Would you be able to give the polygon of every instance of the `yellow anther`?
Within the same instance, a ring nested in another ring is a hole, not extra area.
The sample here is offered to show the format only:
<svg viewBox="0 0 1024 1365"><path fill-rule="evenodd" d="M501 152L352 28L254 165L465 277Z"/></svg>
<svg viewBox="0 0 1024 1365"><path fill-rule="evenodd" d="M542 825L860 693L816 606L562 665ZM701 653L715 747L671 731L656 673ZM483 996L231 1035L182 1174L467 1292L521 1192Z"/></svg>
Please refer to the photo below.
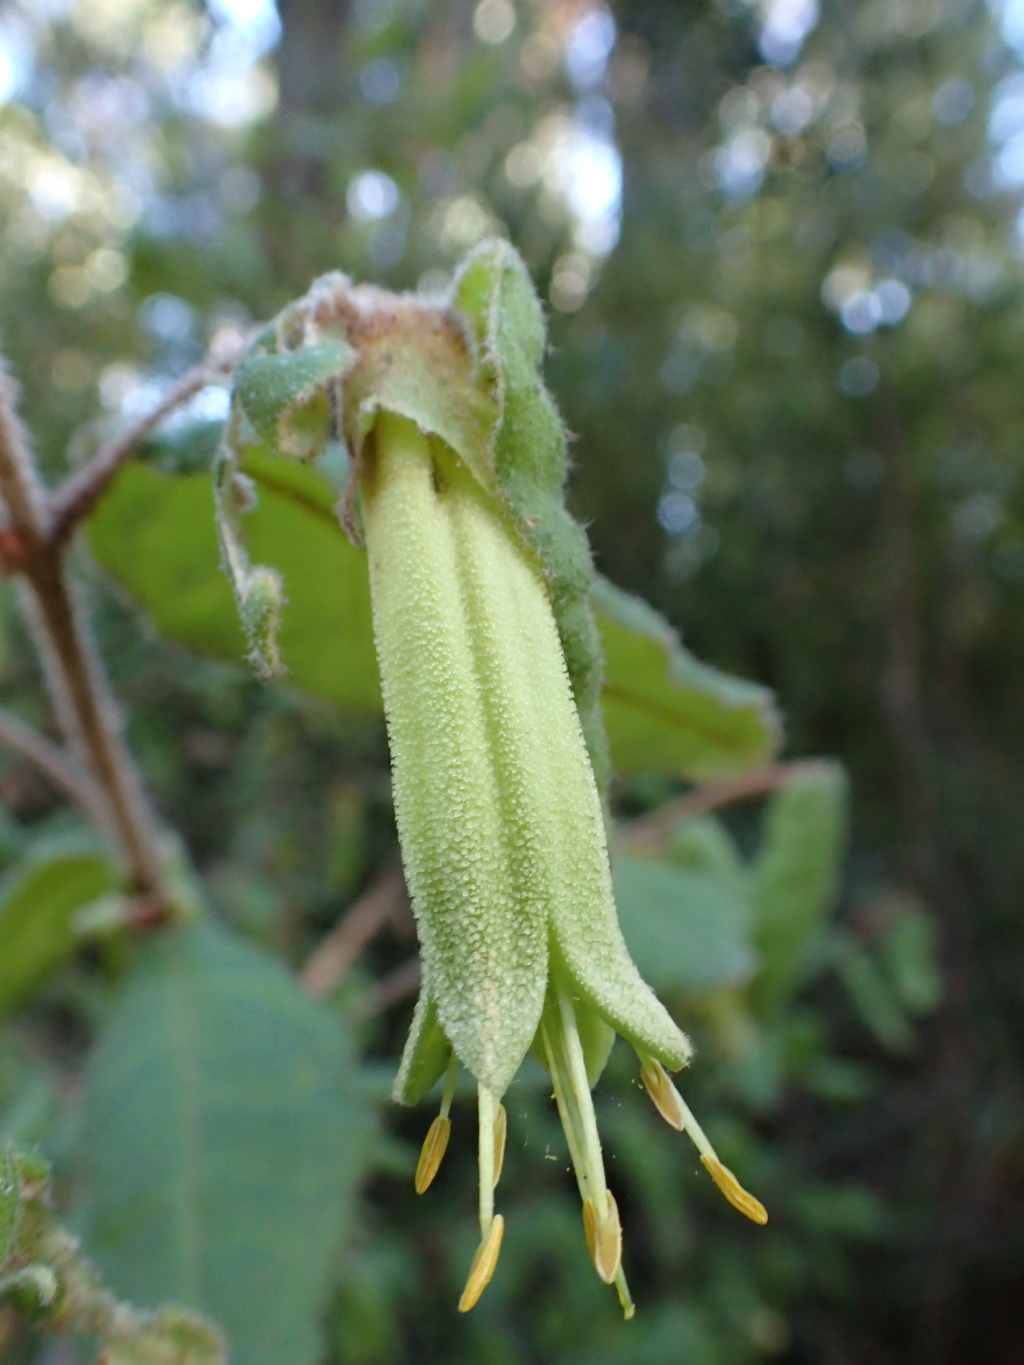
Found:
<svg viewBox="0 0 1024 1365"><path fill-rule="evenodd" d="M444 1116L438 1116L433 1120L423 1144L415 1172L414 1183L417 1194L423 1194L433 1182L446 1151L451 1131L451 1120Z"/></svg>
<svg viewBox="0 0 1024 1365"><path fill-rule="evenodd" d="M599 1276L607 1284L615 1283L621 1266L622 1244L621 1226L616 1202L609 1190L607 1194L607 1212L603 1219L597 1219L595 1202L590 1198L583 1200L583 1219L589 1253Z"/></svg>
<svg viewBox="0 0 1024 1365"><path fill-rule="evenodd" d="M702 1154L701 1161L722 1193L733 1206L751 1220L760 1225L767 1224L768 1214L762 1203L742 1187L733 1173L715 1157Z"/></svg>
<svg viewBox="0 0 1024 1365"><path fill-rule="evenodd" d="M472 1262L466 1284L458 1305L458 1310L464 1313L470 1311L476 1304L493 1275L499 1256L504 1227L504 1218L500 1214L494 1216L488 1234L479 1245Z"/></svg>
<svg viewBox="0 0 1024 1365"><path fill-rule="evenodd" d="M588 1251L592 1260L596 1263L596 1219L593 1201L588 1198L583 1200L582 1212Z"/></svg>
<svg viewBox="0 0 1024 1365"><path fill-rule="evenodd" d="M668 1124L679 1132L685 1129L685 1114L680 1096L662 1064L654 1058L646 1057L641 1062L641 1077L646 1090L659 1113Z"/></svg>
<svg viewBox="0 0 1024 1365"><path fill-rule="evenodd" d="M502 1170L506 1144L507 1130L507 1114L504 1106L499 1101L496 1112L494 1127L494 1145L495 1149L493 1185L496 1189Z"/></svg>
<svg viewBox="0 0 1024 1365"><path fill-rule="evenodd" d="M614 1283L621 1265L622 1251L622 1236L620 1220L616 1202L613 1195L607 1191L607 1216L597 1224L595 1265L601 1279L608 1284Z"/></svg>

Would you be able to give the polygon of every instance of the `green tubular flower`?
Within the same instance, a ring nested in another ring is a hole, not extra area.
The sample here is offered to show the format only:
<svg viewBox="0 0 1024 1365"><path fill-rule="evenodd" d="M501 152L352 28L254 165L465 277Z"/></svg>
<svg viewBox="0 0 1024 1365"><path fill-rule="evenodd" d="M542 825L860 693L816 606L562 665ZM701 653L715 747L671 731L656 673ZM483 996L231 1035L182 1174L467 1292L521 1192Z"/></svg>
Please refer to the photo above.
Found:
<svg viewBox="0 0 1024 1365"><path fill-rule="evenodd" d="M268 677L281 667L275 634L285 587L275 571L249 563L241 524L253 493L242 467L248 428L276 455L315 461L330 432L344 436L356 473L341 502L341 519L353 532L360 517L368 554L375 635L390 739L398 830L422 948L423 984L395 1088L396 1100L414 1105L446 1074L440 1114L430 1126L414 1178L418 1193L429 1188L448 1145L456 1072L465 1065L478 1083L481 1241L459 1307L471 1309L495 1271L504 1225L493 1204L505 1143L504 1093L530 1048L548 1068L579 1187L587 1245L601 1279L616 1285L627 1316L633 1310L622 1267L618 1209L607 1185L591 1093L618 1033L637 1050L644 1085L665 1120L693 1138L716 1185L745 1214L763 1223L766 1213L721 1163L667 1075L689 1061L689 1042L637 973L621 935L615 911L599 782L608 766L600 704L601 652L590 604L592 576L586 537L564 507L565 432L539 372L546 343L542 311L525 267L508 242L483 242L462 265L447 301L395 295L328 274L261 332L236 374L232 410L216 465L217 504L225 567L233 581L255 662Z"/></svg>
<svg viewBox="0 0 1024 1365"><path fill-rule="evenodd" d="M481 1241L459 1309L471 1309L494 1271L503 1229L493 1194L504 1144L503 1094L529 1049L535 1045L551 1074L581 1195L588 1246L601 1279L617 1285L627 1317L633 1310L622 1269L619 1218L605 1176L591 1093L617 1032L636 1048L648 1090L668 1120L694 1136L716 1181L740 1207L739 1187L711 1150L665 1073L689 1061L689 1042L638 974L621 937L614 906L602 807L570 683L544 573L504 508L443 442L403 417L381 412L363 449L359 493L369 562L375 633L391 744L397 824L422 948L423 988L396 1086L396 1099L413 1104L448 1070L441 1115L431 1127L417 1173L417 1190L428 1188L447 1144L457 1059L475 1076L479 1088ZM742 1192L754 1217L761 1206Z"/></svg>

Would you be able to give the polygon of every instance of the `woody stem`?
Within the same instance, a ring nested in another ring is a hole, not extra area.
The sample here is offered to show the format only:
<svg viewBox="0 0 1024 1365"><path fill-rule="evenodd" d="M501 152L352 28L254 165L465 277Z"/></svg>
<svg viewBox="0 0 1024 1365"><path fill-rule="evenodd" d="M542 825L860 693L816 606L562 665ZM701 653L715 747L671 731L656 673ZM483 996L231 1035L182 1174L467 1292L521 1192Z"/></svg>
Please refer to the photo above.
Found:
<svg viewBox="0 0 1024 1365"><path fill-rule="evenodd" d="M133 892L161 895L162 881L157 824L123 737L118 715L103 668L93 646L84 617L67 577L64 550L55 534L52 506L38 476L27 436L15 409L16 389L4 370L0 367L0 489L6 514L1 545L6 572L18 574L22 602L43 666L44 675L60 727L68 744L104 795L94 812L121 853Z"/></svg>

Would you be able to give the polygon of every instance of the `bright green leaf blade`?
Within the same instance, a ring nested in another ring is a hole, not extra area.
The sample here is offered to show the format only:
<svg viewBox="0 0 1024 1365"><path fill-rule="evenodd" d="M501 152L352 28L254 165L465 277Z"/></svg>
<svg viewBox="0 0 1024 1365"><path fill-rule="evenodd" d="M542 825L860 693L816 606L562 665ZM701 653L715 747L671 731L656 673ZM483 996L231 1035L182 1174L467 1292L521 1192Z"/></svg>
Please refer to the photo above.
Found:
<svg viewBox="0 0 1024 1365"><path fill-rule="evenodd" d="M747 898L725 879L680 867L664 860L620 854L614 860L613 879L620 922L628 948L643 977L658 991L699 995L748 980L756 970L756 960L751 944L751 908Z"/></svg>
<svg viewBox="0 0 1024 1365"><path fill-rule="evenodd" d="M810 947L837 894L846 838L847 804L847 779L840 765L823 761L804 764L768 804L761 848L754 863L755 943L762 966L755 988L755 998L762 1009L770 1010L782 1005L799 983L807 964Z"/></svg>
<svg viewBox="0 0 1024 1365"><path fill-rule="evenodd" d="M79 1153L84 1191L83 1221L86 1247L118 1294L148 1309L169 1301L203 1312L225 1329L234 1365L313 1365L321 1353L319 1318L366 1148L366 1113L345 1034L338 1017L306 998L281 967L248 945L208 926L194 926L151 943L141 952L88 1071Z"/></svg>
<svg viewBox="0 0 1024 1365"><path fill-rule="evenodd" d="M241 660L245 653L245 644L230 583L220 569L220 552L215 531L213 487L208 473L177 477L143 465L129 465L123 470L88 521L89 544L96 560L145 608L158 630L169 638L217 658Z"/></svg>
<svg viewBox="0 0 1024 1365"><path fill-rule="evenodd" d="M334 494L323 474L253 449L246 454L245 469L257 482L259 505L245 519L245 533L254 561L275 568L283 578L286 596L279 639L291 683L348 709L379 714L382 708L373 637L365 553L351 546L333 516ZM206 475L175 477L141 465L127 467L89 521L90 544L96 560L145 608L161 634L215 657L243 661L246 650L233 593L220 567L211 479Z"/></svg>
<svg viewBox="0 0 1024 1365"><path fill-rule="evenodd" d="M256 479L260 503L244 520L246 542L255 563L270 565L281 574L286 594L278 640L290 679L296 686L352 711L381 713L382 703L373 632L366 554L351 544L334 516L335 493L322 473L250 449L243 462L243 470Z"/></svg>
<svg viewBox="0 0 1024 1365"><path fill-rule="evenodd" d="M780 745L780 723L771 693L757 685L729 676L697 661L680 643L673 629L648 605L598 577L591 592L605 655L603 704L614 770L623 775L652 770L702 781L753 768L770 761Z"/></svg>
<svg viewBox="0 0 1024 1365"><path fill-rule="evenodd" d="M0 888L0 1013L8 1011L27 999L52 969L71 957L78 942L70 924L76 909L112 891L118 882L110 859L97 842L82 840L59 840L37 846L27 859L8 874Z"/></svg>

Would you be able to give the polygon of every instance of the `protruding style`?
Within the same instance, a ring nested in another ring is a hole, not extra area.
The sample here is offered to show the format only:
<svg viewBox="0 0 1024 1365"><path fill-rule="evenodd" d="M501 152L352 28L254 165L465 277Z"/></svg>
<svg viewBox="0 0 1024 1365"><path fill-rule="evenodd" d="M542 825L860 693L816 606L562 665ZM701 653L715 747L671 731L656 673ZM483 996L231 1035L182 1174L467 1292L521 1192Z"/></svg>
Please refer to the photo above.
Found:
<svg viewBox="0 0 1024 1365"><path fill-rule="evenodd" d="M685 1131L698 1149L703 1164L722 1193L735 1208L758 1225L765 1225L768 1220L767 1210L759 1200L742 1187L733 1172L721 1162L700 1125L660 1063L655 1059L640 1053L641 1077L648 1094L661 1115L669 1125L678 1131Z"/></svg>
<svg viewBox="0 0 1024 1365"><path fill-rule="evenodd" d="M432 1123L422 1146L414 1177L414 1185L417 1194L423 1194L433 1182L447 1149L451 1133L451 1122L449 1116L458 1070L458 1062L453 1053L448 1066L440 1113Z"/></svg>

